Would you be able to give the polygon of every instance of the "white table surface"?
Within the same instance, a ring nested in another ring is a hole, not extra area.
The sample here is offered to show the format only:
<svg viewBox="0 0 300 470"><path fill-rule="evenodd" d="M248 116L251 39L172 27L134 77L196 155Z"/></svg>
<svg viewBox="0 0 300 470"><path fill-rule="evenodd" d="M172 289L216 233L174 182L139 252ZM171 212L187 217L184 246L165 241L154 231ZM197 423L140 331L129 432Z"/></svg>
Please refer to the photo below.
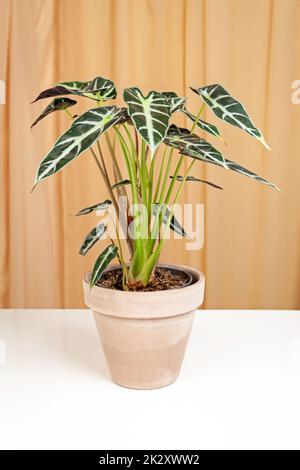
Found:
<svg viewBox="0 0 300 470"><path fill-rule="evenodd" d="M176 383L160 390L148 391L129 390L113 384L110 380L92 316L88 310L0 310L0 449L123 449L300 449L300 313L283 311L202 311L197 314L181 374Z"/></svg>

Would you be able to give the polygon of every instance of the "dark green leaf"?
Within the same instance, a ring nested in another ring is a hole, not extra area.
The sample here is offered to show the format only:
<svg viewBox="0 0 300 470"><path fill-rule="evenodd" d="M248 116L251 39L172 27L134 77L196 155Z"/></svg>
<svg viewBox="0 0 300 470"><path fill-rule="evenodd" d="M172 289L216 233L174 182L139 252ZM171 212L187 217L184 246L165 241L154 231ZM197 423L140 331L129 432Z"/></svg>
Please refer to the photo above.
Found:
<svg viewBox="0 0 300 470"><path fill-rule="evenodd" d="M92 288L100 279L103 273L106 268L115 257L116 257L118 253L118 249L114 244L110 245L101 253L97 259L92 272L90 280L90 287Z"/></svg>
<svg viewBox="0 0 300 470"><path fill-rule="evenodd" d="M107 227L102 223L98 225L86 236L86 237L81 247L79 252L81 255L85 255L89 250L98 240L102 238L105 232Z"/></svg>
<svg viewBox="0 0 300 470"><path fill-rule="evenodd" d="M160 93L152 90L145 98L137 87L124 89L124 100L128 106L129 114L137 131L149 146L152 154L153 154L156 148L163 140L167 132L169 120L171 113L170 108L165 97Z"/></svg>
<svg viewBox="0 0 300 470"><path fill-rule="evenodd" d="M221 190L223 190L223 188L217 185L206 180L203 180L192 176L188 176L186 179L187 182L200 182L208 185L214 188ZM178 175L176 178L177 181L183 181L184 179L184 177ZM171 180L173 177L174 176L170 176Z"/></svg>
<svg viewBox="0 0 300 470"><path fill-rule="evenodd" d="M117 184L112 185L112 189L116 189L123 186L131 184L131 181L127 179L124 180L116 183Z"/></svg>
<svg viewBox="0 0 300 470"><path fill-rule="evenodd" d="M202 157L202 159L212 160L226 168L225 158L221 152L216 149L208 142L195 134L191 134L189 130L184 128L180 128L173 124L169 128L166 138L163 140L166 144L180 150L182 154L186 154L185 152L186 150Z"/></svg>
<svg viewBox="0 0 300 470"><path fill-rule="evenodd" d="M38 101L39 100L52 97L66 95L72 94L72 92L67 90L65 87L61 86L54 86L54 87L47 89L40 93L37 97L32 103L34 103Z"/></svg>
<svg viewBox="0 0 300 470"><path fill-rule="evenodd" d="M77 95L87 97L94 100L101 101L105 101L109 99L115 99L117 95L114 83L110 80L100 77L98 77L93 80L89 82L64 82L57 85L62 86L67 90Z"/></svg>
<svg viewBox="0 0 300 470"><path fill-rule="evenodd" d="M220 135L219 131L216 126L215 126L200 119L198 119L196 125L201 129L204 131L209 133L217 137L222 139ZM187 116L191 119L191 121L195 122L196 118L196 116L195 116L186 109L185 108L181 111Z"/></svg>
<svg viewBox="0 0 300 470"><path fill-rule="evenodd" d="M276 189L280 191L278 187L274 184L257 175L251 171L247 169L236 163L226 159L226 165L228 169L245 175L260 182ZM179 152L185 155L205 162L214 164L219 166L223 166L211 159L202 157L201 155L189 150L190 149L184 149Z"/></svg>
<svg viewBox="0 0 300 470"><path fill-rule="evenodd" d="M38 169L35 181L35 185L43 179L54 174L59 171L91 146L100 136L104 132L113 125L117 124L126 112L125 108L118 109L114 106L100 107L88 111L74 121L69 130L60 137L51 150L42 161Z"/></svg>
<svg viewBox="0 0 300 470"><path fill-rule="evenodd" d="M186 98L182 97L180 97L174 92L162 92L161 94L166 98L167 102L170 107L171 111L171 115L172 114L176 111L182 110L184 107L184 103L185 105Z"/></svg>
<svg viewBox="0 0 300 470"><path fill-rule="evenodd" d="M31 128L35 126L37 123L48 115L56 111L60 110L64 110L70 107L75 105L77 102L74 100L67 98L56 98L46 107L42 113L35 121L32 125Z"/></svg>
<svg viewBox="0 0 300 470"><path fill-rule="evenodd" d="M114 99L117 95L114 83L110 80L100 77L98 77L93 80L86 82L75 81L71 82L64 82L56 84L55 86L44 91L40 93L36 99L33 102L46 98L50 97L66 95L70 94L74 94L79 96L83 96L98 101L105 101L109 99Z"/></svg>
<svg viewBox="0 0 300 470"><path fill-rule="evenodd" d="M191 88L196 94L200 95L205 102L210 107L217 117L230 124L240 128L257 139L268 149L270 149L263 136L262 132L254 126L248 114L242 104L230 95L221 85L215 84L199 88Z"/></svg>
<svg viewBox="0 0 300 470"><path fill-rule="evenodd" d="M156 216L159 214L164 216L162 222L166 225L168 221L170 216L170 212L168 208L164 205L159 205L158 203L154 203L156 204L153 204L153 215ZM174 214L171 218L170 227L174 232L186 238L188 236L184 229L179 223Z"/></svg>
<svg viewBox="0 0 300 470"><path fill-rule="evenodd" d="M86 215L94 211L102 210L106 210L111 206L112 202L109 200L105 200L104 202L93 205L94 206L87 207L79 211L79 212L73 215L77 216Z"/></svg>
<svg viewBox="0 0 300 470"><path fill-rule="evenodd" d="M252 172L253 171L248 170L240 165L236 163L229 160L226 160L229 169L249 177L269 186L272 187L277 190L280 191L278 187L274 184L259 176Z"/></svg>

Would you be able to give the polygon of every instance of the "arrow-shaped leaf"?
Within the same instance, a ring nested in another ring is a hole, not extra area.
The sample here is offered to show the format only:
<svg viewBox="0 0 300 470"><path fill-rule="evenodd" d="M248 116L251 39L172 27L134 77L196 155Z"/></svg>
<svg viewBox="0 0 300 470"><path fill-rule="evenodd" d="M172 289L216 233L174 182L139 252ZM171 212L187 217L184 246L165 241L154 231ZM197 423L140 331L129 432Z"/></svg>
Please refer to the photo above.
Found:
<svg viewBox="0 0 300 470"><path fill-rule="evenodd" d="M253 172L247 169L236 163L226 159L226 162L227 168L231 170L245 175L260 182L276 189L280 191L278 187L274 184L259 176ZM205 162L214 164L219 166L223 166L213 160L208 158L204 158L199 154L188 149L182 149L180 153Z"/></svg>
<svg viewBox="0 0 300 470"><path fill-rule="evenodd" d="M249 177L269 186L272 187L277 190L280 191L278 187L274 184L259 176L253 172L247 169L236 163L229 160L226 160L229 169Z"/></svg>
<svg viewBox="0 0 300 470"><path fill-rule="evenodd" d="M99 137L102 133L112 126L118 123L118 122L126 112L125 108L118 109L114 106L100 107L88 111L74 121L69 130L60 137L51 150L42 161L39 166L35 180L35 185L43 179L58 172L84 151L88 149Z"/></svg>
<svg viewBox="0 0 300 470"><path fill-rule="evenodd" d="M182 110L184 107L184 103L185 105L186 98L182 97L180 97L174 92L162 92L161 94L165 97L170 107L171 113L172 114L176 111Z"/></svg>
<svg viewBox="0 0 300 470"><path fill-rule="evenodd" d="M92 272L90 280L90 287L92 288L100 279L103 273L106 268L115 257L116 257L118 253L118 249L114 244L110 245L101 253L97 259Z"/></svg>
<svg viewBox="0 0 300 470"><path fill-rule="evenodd" d="M34 122L31 127L31 128L35 126L37 123L48 115L56 111L63 110L75 105L77 102L74 100L67 98L56 98L46 107L42 113Z"/></svg>
<svg viewBox="0 0 300 470"><path fill-rule="evenodd" d="M80 249L79 254L81 255L85 255L94 244L100 239L101 239L105 232L107 227L102 223L98 225L86 236L86 237Z"/></svg>
<svg viewBox="0 0 300 470"><path fill-rule="evenodd" d="M34 101L35 102L41 99L46 99L44 98L59 96L71 94L87 97L94 100L101 101L105 101L109 99L114 99L117 95L114 83L110 80L100 77L98 77L91 81L85 82L78 81L58 83L53 87L43 91L38 96Z"/></svg>
<svg viewBox="0 0 300 470"><path fill-rule="evenodd" d="M105 101L109 99L115 99L117 95L114 83L110 80L100 77L98 77L93 80L88 82L69 82L59 83L58 86L62 86L68 91L80 96L84 96L94 100L101 101Z"/></svg>
<svg viewBox="0 0 300 470"><path fill-rule="evenodd" d="M118 182L113 185L112 184L112 189L116 189L123 186L131 184L131 181L127 179L124 180L119 182Z"/></svg>
<svg viewBox="0 0 300 470"><path fill-rule="evenodd" d="M183 155L186 150L202 157L201 159L205 159L214 161L219 164L226 168L225 158L222 153L217 150L209 143L195 134L190 134L189 130L184 128L180 128L173 124L169 127L167 135L164 141L167 145L171 146L180 150Z"/></svg>
<svg viewBox="0 0 300 470"><path fill-rule="evenodd" d="M208 185L214 188L221 190L223 190L223 188L217 185L206 180L204 180L191 176L187 176L186 179L187 182L200 182ZM186 178L183 176L179 176L179 174L176 178L176 180L181 182ZM171 180L173 177L174 176L170 176Z"/></svg>
<svg viewBox="0 0 300 470"><path fill-rule="evenodd" d="M200 95L205 102L210 107L217 117L232 125L240 128L257 139L268 149L270 149L264 138L262 133L259 129L255 127L250 118L243 105L229 94L227 90L220 85L215 84L199 88L191 88L196 94Z"/></svg>
<svg viewBox="0 0 300 470"><path fill-rule="evenodd" d="M206 132L207 132L221 139L223 139L222 138L219 131L216 126L215 126L200 119L198 119L196 125L201 129ZM181 111L194 122L197 118L185 108Z"/></svg>
<svg viewBox="0 0 300 470"><path fill-rule="evenodd" d="M104 202L93 205L94 206L87 207L79 211L79 212L73 215L77 216L86 215L94 211L102 210L106 210L111 206L112 202L109 200L105 200Z"/></svg>
<svg viewBox="0 0 300 470"><path fill-rule="evenodd" d="M163 219L162 222L166 225L168 221L170 216L170 212L168 208L165 205L156 203L154 204L153 205L153 215L156 216L159 214L163 215ZM181 236L186 238L188 235L185 231L184 229L179 223L174 214L171 218L170 227L173 231Z"/></svg>
<svg viewBox="0 0 300 470"><path fill-rule="evenodd" d="M165 137L168 129L169 120L171 113L170 108L165 97L160 93L152 90L145 98L137 87L124 89L124 99L128 106L129 114L137 131L149 146L152 154L153 154L156 148Z"/></svg>
<svg viewBox="0 0 300 470"><path fill-rule="evenodd" d="M37 97L32 103L34 103L42 99L59 96L73 94L72 92L67 90L65 87L61 86L55 86L41 92Z"/></svg>

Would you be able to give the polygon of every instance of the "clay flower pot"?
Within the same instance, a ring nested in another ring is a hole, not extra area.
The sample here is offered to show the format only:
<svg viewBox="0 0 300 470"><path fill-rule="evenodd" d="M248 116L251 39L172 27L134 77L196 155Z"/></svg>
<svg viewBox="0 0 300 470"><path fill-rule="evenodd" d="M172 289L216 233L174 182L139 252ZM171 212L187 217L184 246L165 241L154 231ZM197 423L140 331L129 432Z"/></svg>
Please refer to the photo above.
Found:
<svg viewBox="0 0 300 470"><path fill-rule="evenodd" d="M88 273L83 280L85 304L92 309L112 379L118 384L125 387L137 389L153 389L163 387L174 382L179 373L193 321L196 308L202 304L204 293L204 275L196 270L185 266L161 266L184 271L192 275L192 283L186 287L156 292L128 292L103 288L96 285L90 290Z"/></svg>

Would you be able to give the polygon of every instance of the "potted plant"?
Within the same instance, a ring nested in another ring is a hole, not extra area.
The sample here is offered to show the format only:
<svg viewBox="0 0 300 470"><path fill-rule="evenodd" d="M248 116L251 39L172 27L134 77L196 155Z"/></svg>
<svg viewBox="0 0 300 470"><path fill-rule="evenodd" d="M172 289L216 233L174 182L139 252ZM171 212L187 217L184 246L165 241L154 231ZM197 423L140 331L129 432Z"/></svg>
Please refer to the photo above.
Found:
<svg viewBox="0 0 300 470"><path fill-rule="evenodd" d="M272 187L276 186L240 165L225 158L223 153L195 132L205 132L222 142L218 128L200 118L207 105L218 118L243 130L269 148L260 130L254 126L244 107L219 84L190 89L203 100L196 117L186 107L186 99L173 92L150 91L146 96L136 87L125 89L123 95L125 106L120 108L105 103L116 98L117 92L113 82L100 77L88 82L64 82L44 91L35 99L54 98L33 125L52 112L64 109L72 121L70 127L57 141L39 165L34 187L42 180L58 172L84 152L89 151L106 186L110 198L81 210L75 215L82 216L98 210L110 214L113 208L118 219L115 239L111 237L107 248L99 254L92 271L83 278L85 302L92 309L112 377L115 382L126 387L142 389L158 388L172 383L178 375L193 321L195 309L203 303L204 275L191 267L159 265L159 259L165 240L166 229L170 228L184 236L185 232L174 215L174 207L186 182L198 182L222 189L213 183L192 177L191 171L196 162L212 164L240 173ZM84 256L96 242L108 234L108 224L101 222L86 236L79 253ZM76 104L75 96L94 100L94 106L79 116L73 116L68 109ZM182 113L192 122L189 129L179 127L171 123L173 114ZM122 174L118 151L124 158L127 175ZM107 162L108 157L112 161L113 177L109 174ZM126 259L124 242L127 246L130 259ZM116 259L119 264L109 268L110 263ZM176 168L172 175L170 170L175 160ZM186 158L188 162L187 170L182 173Z"/></svg>

